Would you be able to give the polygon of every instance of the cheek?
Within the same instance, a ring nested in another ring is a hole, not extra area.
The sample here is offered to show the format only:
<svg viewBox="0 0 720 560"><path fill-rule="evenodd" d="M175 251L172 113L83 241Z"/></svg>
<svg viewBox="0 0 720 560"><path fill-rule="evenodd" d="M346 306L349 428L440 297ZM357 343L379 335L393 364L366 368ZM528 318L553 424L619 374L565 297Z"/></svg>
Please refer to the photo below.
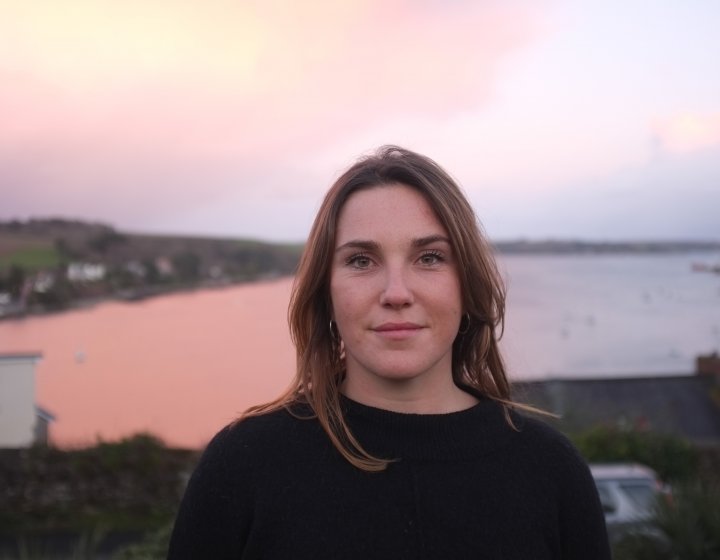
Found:
<svg viewBox="0 0 720 560"><path fill-rule="evenodd" d="M333 319L335 318L337 311L336 311L339 306L341 306L342 300L337 282L334 275L331 275L329 286L330 312Z"/></svg>
<svg viewBox="0 0 720 560"><path fill-rule="evenodd" d="M363 289L363 284L340 276L340 278L335 279L331 279L330 288L330 300L332 309L338 313L342 310L349 310L362 307L358 302L367 299Z"/></svg>
<svg viewBox="0 0 720 560"><path fill-rule="evenodd" d="M353 321L357 316L358 310L358 306L353 304L353 299L350 293L345 292L345 294L332 298L331 303L332 315L335 321L339 324L346 324Z"/></svg>
<svg viewBox="0 0 720 560"><path fill-rule="evenodd" d="M331 316L338 324L344 323L348 315L351 311L349 308L351 300L348 290L336 284L331 284L330 294Z"/></svg>
<svg viewBox="0 0 720 560"><path fill-rule="evenodd" d="M368 307L363 301L360 294L356 293L356 291L336 285L335 289L331 289L331 308L332 316L344 340L351 340L355 337L354 333L361 329Z"/></svg>

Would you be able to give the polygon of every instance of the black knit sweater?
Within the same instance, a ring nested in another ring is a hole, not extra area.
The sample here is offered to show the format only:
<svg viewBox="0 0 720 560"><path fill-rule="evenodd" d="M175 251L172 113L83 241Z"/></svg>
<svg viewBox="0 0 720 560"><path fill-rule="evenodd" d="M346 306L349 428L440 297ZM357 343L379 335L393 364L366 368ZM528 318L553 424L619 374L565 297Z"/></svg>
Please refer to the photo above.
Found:
<svg viewBox="0 0 720 560"><path fill-rule="evenodd" d="M250 418L221 431L209 445L189 483L175 524L168 559L333 559L444 560L467 559L540 560L544 559L607 560L610 556L602 511L589 470L570 443L558 432L535 420L514 415L517 431L507 423L500 405L486 399L466 411L439 415L402 414L371 408L344 398L345 416L354 434L370 453L397 460L381 473L366 473L349 464L334 448L316 420L298 419L284 410Z"/></svg>

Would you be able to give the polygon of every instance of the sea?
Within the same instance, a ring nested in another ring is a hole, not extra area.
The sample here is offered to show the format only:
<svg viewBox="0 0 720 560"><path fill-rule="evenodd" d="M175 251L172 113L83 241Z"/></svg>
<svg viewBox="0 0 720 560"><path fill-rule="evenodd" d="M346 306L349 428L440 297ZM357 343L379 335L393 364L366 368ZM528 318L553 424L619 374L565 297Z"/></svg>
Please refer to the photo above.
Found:
<svg viewBox="0 0 720 560"><path fill-rule="evenodd" d="M127 437L136 433L151 433L173 446L200 448L212 435L250 406L273 399L288 385L295 367L294 349L287 329L287 307L293 278L282 279L165 295L137 302L106 301L91 307L47 315L0 321L0 353L37 352L42 354L35 371L36 403L55 416L49 431L54 444L64 447L77 447ZM672 254L500 255L499 264L508 288L506 322L501 344L512 380L640 376L693 375L696 356L720 351L720 275L695 269L720 264L720 253L701 252Z"/></svg>

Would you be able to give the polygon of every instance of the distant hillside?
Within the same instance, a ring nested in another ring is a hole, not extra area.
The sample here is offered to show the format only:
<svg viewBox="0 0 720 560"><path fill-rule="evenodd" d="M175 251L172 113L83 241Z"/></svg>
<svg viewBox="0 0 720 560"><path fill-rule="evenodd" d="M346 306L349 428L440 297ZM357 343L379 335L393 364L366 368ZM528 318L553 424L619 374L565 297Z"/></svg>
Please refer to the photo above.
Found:
<svg viewBox="0 0 720 560"><path fill-rule="evenodd" d="M269 243L255 240L188 236L132 234L118 231L108 224L49 218L0 222L0 317L61 308L96 299L111 297L134 299L191 287L220 285L294 274L303 245ZM498 241L494 246L498 252L506 254L567 254L656 253L699 251L720 251L720 241L696 242L594 242L566 240L516 241Z"/></svg>
<svg viewBox="0 0 720 560"><path fill-rule="evenodd" d="M252 240L134 234L120 232L105 224L58 219L33 219L26 221L0 222L0 316L21 314L31 311L66 307L76 302L105 297L135 299L169 291L191 287L234 283L293 274L302 249L301 245L276 244Z"/></svg>
<svg viewBox="0 0 720 560"><path fill-rule="evenodd" d="M105 224L58 219L33 219L26 221L0 222L0 267L7 267L14 264L31 267L52 265L61 262L80 261L103 263L111 267L120 266L130 261L146 261L161 258L173 259L182 255L186 260L190 254L196 259L199 271L220 266L226 275L288 274L293 272L301 251L302 245L273 244L254 240L134 234L120 232Z"/></svg>
<svg viewBox="0 0 720 560"><path fill-rule="evenodd" d="M494 242L493 245L498 252L509 254L610 254L633 253L676 253L702 251L720 251L720 241L626 241L618 242L566 240L511 240Z"/></svg>

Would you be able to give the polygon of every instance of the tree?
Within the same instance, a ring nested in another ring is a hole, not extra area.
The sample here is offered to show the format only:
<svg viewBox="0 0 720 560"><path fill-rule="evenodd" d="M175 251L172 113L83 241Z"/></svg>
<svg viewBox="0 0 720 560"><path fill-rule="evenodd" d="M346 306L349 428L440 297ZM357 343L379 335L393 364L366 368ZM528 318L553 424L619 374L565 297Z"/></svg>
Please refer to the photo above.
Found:
<svg viewBox="0 0 720 560"><path fill-rule="evenodd" d="M173 267L179 280L186 282L192 282L197 280L200 275L200 259L197 254L187 250L176 254L171 258Z"/></svg>
<svg viewBox="0 0 720 560"><path fill-rule="evenodd" d="M26 278L26 273L24 268L18 265L11 265L5 274L0 275L0 291L7 291L16 299L20 297Z"/></svg>

